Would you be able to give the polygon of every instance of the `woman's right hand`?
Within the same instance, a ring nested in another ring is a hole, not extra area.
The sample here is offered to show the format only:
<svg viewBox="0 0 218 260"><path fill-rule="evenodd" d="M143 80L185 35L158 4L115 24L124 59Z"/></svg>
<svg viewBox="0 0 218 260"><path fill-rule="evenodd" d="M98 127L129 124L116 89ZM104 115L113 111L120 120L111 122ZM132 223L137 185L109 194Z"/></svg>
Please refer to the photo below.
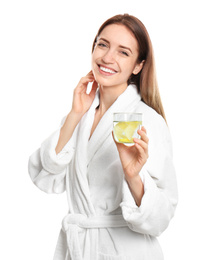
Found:
<svg viewBox="0 0 218 260"><path fill-rule="evenodd" d="M96 91L98 87L98 86L97 82L96 82L93 74L91 70L85 77L81 78L81 79L78 84L74 91L73 101L72 108L72 112L77 113L75 114L81 115L85 114L90 107L95 97ZM93 82L92 87L92 88L89 94L86 93L87 89L88 83L90 83Z"/></svg>
<svg viewBox="0 0 218 260"><path fill-rule="evenodd" d="M86 112L90 107L95 97L95 94L98 87L98 85L94 78L92 71L90 71L86 76L82 78L77 86L74 91L73 101L72 108L65 121L60 131L59 139L56 147L55 149L57 155L63 148L70 139L77 125L81 118ZM86 93L88 84L88 83L93 82L92 89L89 94Z"/></svg>

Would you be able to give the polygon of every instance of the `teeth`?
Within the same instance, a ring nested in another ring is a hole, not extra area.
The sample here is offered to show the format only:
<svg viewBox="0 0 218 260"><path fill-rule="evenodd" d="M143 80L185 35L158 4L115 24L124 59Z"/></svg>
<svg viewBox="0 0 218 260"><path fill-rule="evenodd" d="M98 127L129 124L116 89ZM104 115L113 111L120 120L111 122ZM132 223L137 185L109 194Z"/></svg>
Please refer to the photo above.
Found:
<svg viewBox="0 0 218 260"><path fill-rule="evenodd" d="M116 72L107 68L100 66L100 69L105 72L113 74L117 73Z"/></svg>

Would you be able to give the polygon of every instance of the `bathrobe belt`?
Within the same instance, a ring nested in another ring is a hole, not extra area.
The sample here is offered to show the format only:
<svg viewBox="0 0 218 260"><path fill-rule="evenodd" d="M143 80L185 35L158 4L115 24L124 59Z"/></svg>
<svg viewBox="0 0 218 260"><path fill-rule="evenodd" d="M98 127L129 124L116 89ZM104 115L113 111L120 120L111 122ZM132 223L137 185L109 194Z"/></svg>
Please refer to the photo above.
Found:
<svg viewBox="0 0 218 260"><path fill-rule="evenodd" d="M90 255L90 259L97 259L98 233L98 228L107 228L126 227L128 223L124 220L122 215L114 215L94 216L88 217L84 215L80 214L69 214L64 217L62 224L62 230L66 233L68 250L72 260L81 260L83 259L80 247L79 236L78 237L79 232L79 228L90 229L90 251L91 251Z"/></svg>

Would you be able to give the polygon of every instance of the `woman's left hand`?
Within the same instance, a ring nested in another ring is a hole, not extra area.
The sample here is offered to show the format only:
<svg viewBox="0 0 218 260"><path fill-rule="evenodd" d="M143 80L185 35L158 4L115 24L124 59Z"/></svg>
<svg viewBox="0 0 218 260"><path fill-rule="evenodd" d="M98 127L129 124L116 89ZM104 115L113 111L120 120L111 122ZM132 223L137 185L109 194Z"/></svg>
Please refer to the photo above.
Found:
<svg viewBox="0 0 218 260"><path fill-rule="evenodd" d="M140 131L138 129L138 133L141 137L141 139L133 138L135 144L132 146L127 146L121 143L119 143L115 141L119 154L123 168L126 180L132 179L138 175L141 169L146 162L148 158L148 144L149 140L147 136L146 130L143 126Z"/></svg>

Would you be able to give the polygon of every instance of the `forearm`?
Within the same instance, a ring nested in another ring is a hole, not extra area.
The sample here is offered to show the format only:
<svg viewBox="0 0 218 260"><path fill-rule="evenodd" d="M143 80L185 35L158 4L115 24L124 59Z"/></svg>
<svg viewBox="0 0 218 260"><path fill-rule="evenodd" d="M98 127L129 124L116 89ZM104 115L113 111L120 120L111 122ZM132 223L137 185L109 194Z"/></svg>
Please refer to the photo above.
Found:
<svg viewBox="0 0 218 260"><path fill-rule="evenodd" d="M77 125L82 117L82 114L76 114L72 109L71 111L68 115L60 131L59 139L57 145L55 149L57 155L60 152L70 139L73 134L74 131Z"/></svg>
<svg viewBox="0 0 218 260"><path fill-rule="evenodd" d="M144 194L144 185L139 175L135 176L131 178L126 179L127 182L130 190L135 201L137 206L139 206L141 205L141 201Z"/></svg>

